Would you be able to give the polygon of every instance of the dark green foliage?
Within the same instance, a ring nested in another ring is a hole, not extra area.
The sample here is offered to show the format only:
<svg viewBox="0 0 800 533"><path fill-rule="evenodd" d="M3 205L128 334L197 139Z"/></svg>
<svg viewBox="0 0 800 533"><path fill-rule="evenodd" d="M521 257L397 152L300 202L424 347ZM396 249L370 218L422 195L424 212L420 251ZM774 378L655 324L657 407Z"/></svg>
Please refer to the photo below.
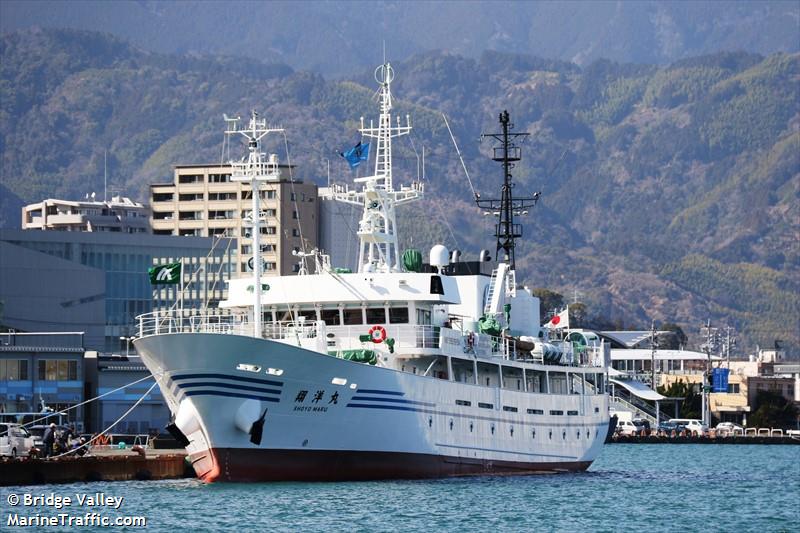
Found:
<svg viewBox="0 0 800 533"><path fill-rule="evenodd" d="M748 426L753 427L795 429L797 429L800 418L800 413L795 405L780 394L772 391L759 391L756 396L755 404L757 407L754 413L748 417Z"/></svg>
<svg viewBox="0 0 800 533"><path fill-rule="evenodd" d="M670 334L660 335L657 341L659 349L669 349L676 350L686 346L688 339L681 326L673 323L664 323L657 329L660 331L670 332Z"/></svg>
<svg viewBox="0 0 800 533"><path fill-rule="evenodd" d="M540 315L544 323L546 318L561 310L564 304L564 298L560 293L544 288L534 288L531 293L540 300Z"/></svg>

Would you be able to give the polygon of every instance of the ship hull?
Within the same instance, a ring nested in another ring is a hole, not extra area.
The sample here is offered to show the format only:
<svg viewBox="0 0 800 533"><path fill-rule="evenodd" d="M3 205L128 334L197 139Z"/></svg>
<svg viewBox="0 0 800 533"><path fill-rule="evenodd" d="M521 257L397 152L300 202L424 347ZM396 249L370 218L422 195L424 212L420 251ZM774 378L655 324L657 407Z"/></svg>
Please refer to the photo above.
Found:
<svg viewBox="0 0 800 533"><path fill-rule="evenodd" d="M191 455L192 464L200 479L207 482L221 481L230 482L297 481L360 481L390 479L417 479L485 475L525 475L584 471L591 465L591 461L561 462L545 462L541 463L480 459L469 459L451 456L390 452L327 450L256 450L239 448L235 449L213 449Z"/></svg>
<svg viewBox="0 0 800 533"><path fill-rule="evenodd" d="M134 341L145 365L158 377L160 387L178 427L190 443L186 448L198 477L206 481L248 481L407 479L489 474L520 474L585 470L600 453L608 426L608 404L606 395L576 394L541 394L462 382L344 360L281 342L227 334L188 333L145 336Z"/></svg>

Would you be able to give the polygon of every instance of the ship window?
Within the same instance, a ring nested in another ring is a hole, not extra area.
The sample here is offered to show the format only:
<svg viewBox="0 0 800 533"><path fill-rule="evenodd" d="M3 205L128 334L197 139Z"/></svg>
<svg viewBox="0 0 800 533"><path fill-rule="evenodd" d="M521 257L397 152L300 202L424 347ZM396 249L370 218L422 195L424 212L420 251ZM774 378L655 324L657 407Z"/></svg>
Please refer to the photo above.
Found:
<svg viewBox="0 0 800 533"><path fill-rule="evenodd" d="M356 309L343 309L344 323L346 325L354 325L363 324L362 308L358 308Z"/></svg>
<svg viewBox="0 0 800 533"><path fill-rule="evenodd" d="M595 407L594 410L595 413L599 413L599 407Z"/></svg>
<svg viewBox="0 0 800 533"><path fill-rule="evenodd" d="M471 401L461 400L458 399L455 401L456 405L467 406L471 406Z"/></svg>
<svg viewBox="0 0 800 533"><path fill-rule="evenodd" d="M432 275L430 285L430 293L435 294L444 295L444 291L442 281L439 275Z"/></svg>
<svg viewBox="0 0 800 533"><path fill-rule="evenodd" d="M527 413L530 414L539 415L543 415L544 413L545 412L541 409L529 409L531 408L527 409Z"/></svg>
<svg viewBox="0 0 800 533"><path fill-rule="evenodd" d="M493 409L493 404L489 403L479 402L477 407L489 409Z"/></svg>
<svg viewBox="0 0 800 533"><path fill-rule="evenodd" d="M303 311L298 312L298 319L299 317L303 317L305 318L305 322L312 322L317 320L317 314L315 310L307 310Z"/></svg>
<svg viewBox="0 0 800 533"><path fill-rule="evenodd" d="M518 408L517 407L509 406L503 406L503 411L510 412L518 412Z"/></svg>
<svg viewBox="0 0 800 533"><path fill-rule="evenodd" d="M576 410L570 410L566 413L570 416L576 416L578 415L578 411Z"/></svg>
<svg viewBox="0 0 800 533"><path fill-rule="evenodd" d="M550 410L550 415L562 415L565 413L561 410Z"/></svg>
<svg viewBox="0 0 800 533"><path fill-rule="evenodd" d="M384 308L366 308L366 320L368 324L381 324L386 323L386 313Z"/></svg>
<svg viewBox="0 0 800 533"><path fill-rule="evenodd" d="M339 309L322 309L321 312L321 320L325 322L326 325L340 325L340 316Z"/></svg>
<svg viewBox="0 0 800 533"><path fill-rule="evenodd" d="M405 324L409 322L409 313L407 307L393 307L389 309L389 324Z"/></svg>

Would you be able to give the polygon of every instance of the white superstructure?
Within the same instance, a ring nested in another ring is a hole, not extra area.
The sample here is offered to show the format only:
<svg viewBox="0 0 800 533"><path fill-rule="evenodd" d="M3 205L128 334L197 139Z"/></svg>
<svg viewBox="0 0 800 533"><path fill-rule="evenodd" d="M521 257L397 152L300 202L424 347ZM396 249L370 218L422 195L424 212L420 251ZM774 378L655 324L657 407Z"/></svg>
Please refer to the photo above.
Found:
<svg viewBox="0 0 800 533"><path fill-rule="evenodd" d="M364 208L358 231L361 248L358 273L334 268L321 252L300 253L303 275L231 279L225 314L191 316L154 314L140 316L136 348L156 378L175 418L170 430L185 442L197 474L206 481L312 480L405 478L492 473L583 470L598 456L608 430L608 398L605 391L604 345L573 348L544 342L540 336L539 301L525 288L516 286L513 268L505 262L489 268L487 262L451 263L448 249L436 245L430 252L430 266L422 264L420 252L398 250L394 207L422 195L421 184L393 187L391 140L410 131L410 125L391 124L391 68L388 63L375 70L381 93L379 126L361 127L362 134L376 139L374 175L358 179L360 190L334 187L333 198ZM256 183L277 161L260 154L260 140L269 128L254 115L246 132L250 152L236 175ZM255 194L251 222L257 234L259 209ZM258 246L254 246L254 264L259 264Z"/></svg>

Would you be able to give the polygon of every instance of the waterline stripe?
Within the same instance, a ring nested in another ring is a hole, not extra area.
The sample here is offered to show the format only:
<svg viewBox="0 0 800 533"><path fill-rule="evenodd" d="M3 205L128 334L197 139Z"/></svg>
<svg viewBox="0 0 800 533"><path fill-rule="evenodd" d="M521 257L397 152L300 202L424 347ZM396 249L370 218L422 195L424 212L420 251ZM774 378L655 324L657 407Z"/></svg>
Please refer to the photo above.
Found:
<svg viewBox="0 0 800 533"><path fill-rule="evenodd" d="M542 454L512 451L497 449L476 447L453 445L439 443L435 443L436 446L460 449L484 451L514 454L531 456L546 457L551 457L565 459L577 460L579 458L575 456L568 456L549 454Z"/></svg>
<svg viewBox="0 0 800 533"><path fill-rule="evenodd" d="M209 378L222 379L268 385L282 387L284 383L277 381L264 379L260 379L241 376L235 376L223 374L209 373L202 373L200 374L175 374L170 377L173 381L187 379Z"/></svg>
<svg viewBox="0 0 800 533"><path fill-rule="evenodd" d="M272 397L262 397L249 394L220 391L212 391L201 390L197 391L187 391L183 394L188 397L193 396L218 396L240 398L253 399L262 401L279 403L280 399Z"/></svg>

